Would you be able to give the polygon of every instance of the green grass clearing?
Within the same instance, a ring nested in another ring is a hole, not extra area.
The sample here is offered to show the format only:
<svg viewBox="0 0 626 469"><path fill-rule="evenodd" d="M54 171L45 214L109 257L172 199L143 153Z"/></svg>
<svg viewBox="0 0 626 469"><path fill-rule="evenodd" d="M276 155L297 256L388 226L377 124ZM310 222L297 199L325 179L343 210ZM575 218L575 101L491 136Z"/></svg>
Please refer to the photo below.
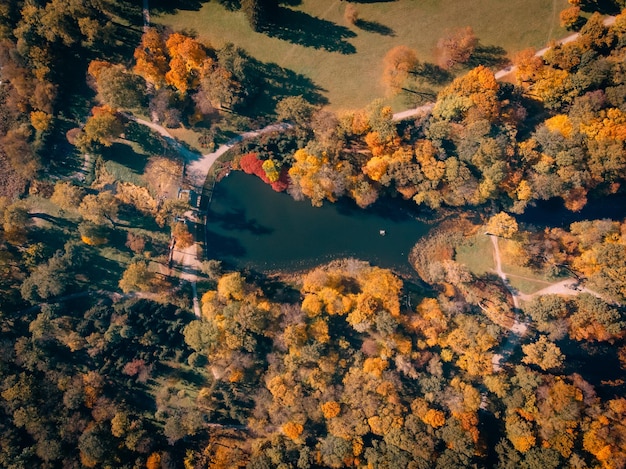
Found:
<svg viewBox="0 0 626 469"><path fill-rule="evenodd" d="M114 143L111 147L103 149L102 156L105 161L105 167L108 173L117 181L128 182L141 186L146 186L142 176L149 157L143 152L138 144L128 141Z"/></svg>
<svg viewBox="0 0 626 469"><path fill-rule="evenodd" d="M568 6L567 0L516 0L504 3L493 0L477 0L470 4L456 0L403 0L355 4L361 21L358 25L348 25L343 17L346 3L336 0L303 0L300 5L283 11L285 28L272 37L267 34L252 32L242 12L229 12L217 2L205 2L198 11L181 10L173 14L158 15L153 8L151 20L175 29L196 32L200 39L217 48L231 42L244 49L255 58L265 63L274 63L309 79L328 99L331 107L338 110L360 108L387 93L380 82L383 57L390 48L403 44L416 49L421 60L433 62L437 42L447 29L471 26L480 40L484 53L489 54L489 48L502 47L509 55L530 46L541 48L551 39L566 36L568 32L559 27L559 11ZM396 111L406 106L401 97L389 100Z"/></svg>
<svg viewBox="0 0 626 469"><path fill-rule="evenodd" d="M492 243L489 237L483 234L478 234L469 238L461 245L456 248L455 260L459 263L465 265L474 275L479 276L495 271L495 265L493 257L493 248Z"/></svg>

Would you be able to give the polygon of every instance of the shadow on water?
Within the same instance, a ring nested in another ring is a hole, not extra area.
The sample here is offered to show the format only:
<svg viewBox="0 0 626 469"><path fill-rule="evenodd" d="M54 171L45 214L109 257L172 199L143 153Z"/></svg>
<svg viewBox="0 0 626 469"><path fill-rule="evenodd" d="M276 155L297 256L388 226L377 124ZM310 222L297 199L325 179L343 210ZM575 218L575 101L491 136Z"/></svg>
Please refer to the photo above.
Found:
<svg viewBox="0 0 626 469"><path fill-rule="evenodd" d="M221 235L208 228L206 235L206 242L209 252L209 258L219 259L233 257L241 257L246 254L246 250L240 241L234 237Z"/></svg>
<svg viewBox="0 0 626 469"><path fill-rule="evenodd" d="M303 12L283 7L279 7L277 12L264 28L264 33L270 36L296 44L308 47L346 54L356 54L356 48L345 39L357 36L354 32L347 28L326 20L314 17Z"/></svg>
<svg viewBox="0 0 626 469"><path fill-rule="evenodd" d="M212 213L209 215L212 223L220 225L223 228L227 230L242 231L247 231L256 235L270 235L274 230L268 227L263 226L254 219L247 219L244 210L239 209L237 210L233 210L220 214Z"/></svg>
<svg viewBox="0 0 626 469"><path fill-rule="evenodd" d="M608 219L620 221L626 218L626 193L619 193L611 195L600 195L595 197L591 197L583 209L577 212L572 212L565 207L562 199L556 198L537 202L534 207L528 207L523 214L516 217L518 222L539 227L559 227L566 228L572 223L587 220Z"/></svg>

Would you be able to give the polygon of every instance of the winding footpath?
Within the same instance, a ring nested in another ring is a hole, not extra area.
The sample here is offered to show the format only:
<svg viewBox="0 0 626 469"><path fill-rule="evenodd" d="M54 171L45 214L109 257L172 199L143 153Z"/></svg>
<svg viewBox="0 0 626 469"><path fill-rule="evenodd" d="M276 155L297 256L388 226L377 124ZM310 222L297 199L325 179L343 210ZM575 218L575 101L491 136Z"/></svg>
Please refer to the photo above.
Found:
<svg viewBox="0 0 626 469"><path fill-rule="evenodd" d="M493 355L492 360L493 370L498 372L501 368L503 363L508 359L519 344L522 338L528 330L528 323L521 320L520 315L520 301L530 301L535 298L540 296L553 294L567 296L575 296L583 293L587 293L597 297L605 301L610 302L600 294L584 286L574 287L578 282L576 278L569 278L555 283L545 282L548 286L531 294L525 294L520 292L511 286L508 276L525 278L503 272L498 237L489 233L493 247L493 255L495 266L495 271L502 281L512 298L515 316L513 325L509 328L510 334L508 334L506 340L497 353ZM535 281L537 279L529 279Z"/></svg>

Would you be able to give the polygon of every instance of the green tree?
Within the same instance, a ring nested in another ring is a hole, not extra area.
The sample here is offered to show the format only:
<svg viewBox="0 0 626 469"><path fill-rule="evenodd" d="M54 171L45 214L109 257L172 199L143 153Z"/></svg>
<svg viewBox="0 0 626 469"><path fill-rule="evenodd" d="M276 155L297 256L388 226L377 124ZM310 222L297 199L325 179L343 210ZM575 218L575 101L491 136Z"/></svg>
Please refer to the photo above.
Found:
<svg viewBox="0 0 626 469"><path fill-rule="evenodd" d="M96 195L92 194L89 194L84 197L78 209L83 218L96 224L100 225L107 221L115 228L119 207L119 202L110 191L103 191Z"/></svg>
<svg viewBox="0 0 626 469"><path fill-rule="evenodd" d="M120 287L125 294L131 291L144 291L148 290L152 287L155 276L154 272L150 271L147 261L137 261L131 263L124 272L119 282Z"/></svg>
<svg viewBox="0 0 626 469"><path fill-rule="evenodd" d="M545 371L561 367L564 361L565 357L558 346L552 342L550 342L546 336L542 335L538 340L530 344L523 345L522 348L524 355L522 362L528 364L535 364Z"/></svg>
<svg viewBox="0 0 626 469"><path fill-rule="evenodd" d="M311 118L316 108L312 105L301 96L289 96L279 101L276 106L277 119L280 121L285 121L294 123L299 128L305 128L309 126Z"/></svg>
<svg viewBox="0 0 626 469"><path fill-rule="evenodd" d="M69 181L58 181L55 185L53 194L49 200L58 205L63 209L76 209L85 195L83 188L75 185Z"/></svg>
<svg viewBox="0 0 626 469"><path fill-rule="evenodd" d="M92 116L87 120L82 133L77 139L77 146L83 150L88 150L94 144L98 144L107 147L112 145L114 139L119 137L124 132L124 127L118 116L113 110L106 106L104 107L96 107L92 109Z"/></svg>
<svg viewBox="0 0 626 469"><path fill-rule="evenodd" d="M112 65L101 70L96 81L99 98L102 102L115 109L138 109L143 105L146 86L145 81L140 77L131 73L122 65Z"/></svg>

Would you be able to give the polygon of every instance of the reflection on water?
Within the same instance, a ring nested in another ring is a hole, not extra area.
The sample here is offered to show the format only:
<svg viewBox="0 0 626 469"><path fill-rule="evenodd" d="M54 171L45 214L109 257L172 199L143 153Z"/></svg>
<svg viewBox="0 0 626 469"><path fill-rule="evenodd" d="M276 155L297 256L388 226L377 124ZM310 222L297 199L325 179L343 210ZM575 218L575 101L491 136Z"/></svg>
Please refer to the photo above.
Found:
<svg viewBox="0 0 626 469"><path fill-rule="evenodd" d="M356 257L382 267L391 268L400 273L408 275L414 274L408 262L408 254L415 243L428 232L430 226L417 220L406 211L398 208L398 204L380 203L367 210L360 209L352 201L343 200L335 204L326 203L320 208L312 207L308 200L297 202L285 193L277 193L257 178L240 172L234 172L216 186L208 216L207 240L209 257L219 259L241 268L246 267L264 271L279 269L284 270L297 270L310 268L337 258Z"/></svg>

